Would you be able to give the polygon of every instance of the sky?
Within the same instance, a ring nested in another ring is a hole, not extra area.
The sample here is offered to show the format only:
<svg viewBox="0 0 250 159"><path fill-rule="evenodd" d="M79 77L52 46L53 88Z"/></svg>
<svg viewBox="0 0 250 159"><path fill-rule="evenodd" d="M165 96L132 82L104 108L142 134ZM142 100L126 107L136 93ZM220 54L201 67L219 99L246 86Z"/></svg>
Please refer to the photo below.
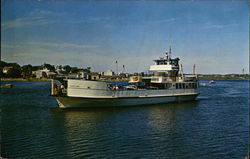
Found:
<svg viewBox="0 0 250 159"><path fill-rule="evenodd" d="M172 57L179 57L185 73L191 73L193 64L195 64L198 73L203 74L218 74L241 73L244 67L245 73L249 73L249 8L249 4L248 0L222 0L218 1L210 0L186 0L178 1L171 0L167 1L147 0L124 0L120 1L110 0L101 1L97 0L80 1L76 0L3 0L1 7L1 60L8 62L16 62L22 65L29 64L36 65L40 65L45 62L55 65L69 65L83 68L91 67L91 70L96 72L105 71L109 69L116 70L116 59L118 62L119 71L122 72L122 66L125 65L125 72L133 73L136 72L146 72L153 63L153 60L163 56L165 51L171 46L172 50Z"/></svg>

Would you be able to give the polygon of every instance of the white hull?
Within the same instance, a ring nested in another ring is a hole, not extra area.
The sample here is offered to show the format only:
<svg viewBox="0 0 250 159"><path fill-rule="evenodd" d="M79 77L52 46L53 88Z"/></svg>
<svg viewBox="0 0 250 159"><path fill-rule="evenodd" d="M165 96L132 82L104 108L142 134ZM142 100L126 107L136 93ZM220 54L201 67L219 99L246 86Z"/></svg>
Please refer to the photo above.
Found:
<svg viewBox="0 0 250 159"><path fill-rule="evenodd" d="M52 82L52 95L56 95L56 99L58 103L60 108L83 107L103 107L126 106L138 105L153 104L194 100L199 93L198 88L198 81L197 76L194 68L194 74L184 75L182 69L181 74L179 74L179 58L171 58L171 47L170 50L166 52L166 58L162 57L158 60L154 60L155 64L150 66L150 71L153 72L153 76L146 77L138 76L131 76L126 86L120 86L116 83L108 83L101 81L95 81L87 79L67 79L67 84L62 84L64 81L61 82L56 80Z"/></svg>
<svg viewBox="0 0 250 159"><path fill-rule="evenodd" d="M178 102L195 100L198 94L186 94L188 95L170 96L150 97L121 98L92 98L74 97L70 97L64 96L66 97L60 96L56 97L56 99L58 103L60 108L70 108L81 107L85 108L98 107L110 107L129 106L141 105L154 104L167 103L174 102Z"/></svg>
<svg viewBox="0 0 250 159"><path fill-rule="evenodd" d="M173 87L166 89L157 89L159 90L151 89L125 90L112 90L108 88L105 82L92 81L82 80L68 80L68 87L67 94L60 96L55 96L60 108L84 107L104 107L129 106L151 104L155 104L164 103L185 101L194 100L199 93L197 88L181 89L177 89Z"/></svg>

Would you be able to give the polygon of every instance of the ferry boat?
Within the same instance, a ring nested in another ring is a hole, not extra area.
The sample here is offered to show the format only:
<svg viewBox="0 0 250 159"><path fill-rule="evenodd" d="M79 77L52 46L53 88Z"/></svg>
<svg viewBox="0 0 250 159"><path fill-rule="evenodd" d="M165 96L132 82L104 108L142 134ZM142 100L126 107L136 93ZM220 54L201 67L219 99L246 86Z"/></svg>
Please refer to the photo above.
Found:
<svg viewBox="0 0 250 159"><path fill-rule="evenodd" d="M194 67L193 74L184 74L183 71L182 65L179 64L179 58L171 58L171 47L170 50L165 52L165 56L159 58L161 59L154 60L155 64L150 66L151 76L144 77L140 76L131 76L127 84L122 86L108 82L102 81L91 80L83 79L67 79L61 80L53 79L51 86L51 95L55 96L56 99L60 108L87 107L108 107L129 106L151 104L156 104L172 102L179 102L186 101L195 100L199 93L199 88L197 75L195 72L195 65Z"/></svg>

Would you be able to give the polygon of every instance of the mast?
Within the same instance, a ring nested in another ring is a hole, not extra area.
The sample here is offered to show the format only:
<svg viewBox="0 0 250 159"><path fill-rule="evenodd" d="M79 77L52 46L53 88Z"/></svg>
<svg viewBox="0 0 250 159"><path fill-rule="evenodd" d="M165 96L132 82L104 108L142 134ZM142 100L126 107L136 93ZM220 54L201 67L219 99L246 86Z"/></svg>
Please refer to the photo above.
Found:
<svg viewBox="0 0 250 159"><path fill-rule="evenodd" d="M184 79L183 67L181 63L181 71L182 79Z"/></svg>
<svg viewBox="0 0 250 159"><path fill-rule="evenodd" d="M193 68L193 74L195 75L196 74L195 65L194 63Z"/></svg>
<svg viewBox="0 0 250 159"><path fill-rule="evenodd" d="M167 64L170 64L171 56L171 45L169 51L164 52L166 53Z"/></svg>

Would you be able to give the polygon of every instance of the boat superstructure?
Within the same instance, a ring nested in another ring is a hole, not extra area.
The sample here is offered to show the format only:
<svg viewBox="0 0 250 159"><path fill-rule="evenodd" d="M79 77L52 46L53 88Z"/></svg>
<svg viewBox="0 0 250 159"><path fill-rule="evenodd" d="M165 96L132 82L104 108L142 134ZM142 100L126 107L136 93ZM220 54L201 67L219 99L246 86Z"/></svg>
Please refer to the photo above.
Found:
<svg viewBox="0 0 250 159"><path fill-rule="evenodd" d="M136 105L153 104L194 100L199 93L198 88L198 81L196 73L190 74L183 74L182 65L179 64L179 58L171 58L171 47L170 50L166 52L166 55L156 60L154 60L155 64L150 66L151 76L131 76L129 80L126 85L121 86L116 84L104 81L97 81L82 79L70 79L58 80L54 79L52 82L52 95L55 96L60 108L81 107L90 107L125 106Z"/></svg>

